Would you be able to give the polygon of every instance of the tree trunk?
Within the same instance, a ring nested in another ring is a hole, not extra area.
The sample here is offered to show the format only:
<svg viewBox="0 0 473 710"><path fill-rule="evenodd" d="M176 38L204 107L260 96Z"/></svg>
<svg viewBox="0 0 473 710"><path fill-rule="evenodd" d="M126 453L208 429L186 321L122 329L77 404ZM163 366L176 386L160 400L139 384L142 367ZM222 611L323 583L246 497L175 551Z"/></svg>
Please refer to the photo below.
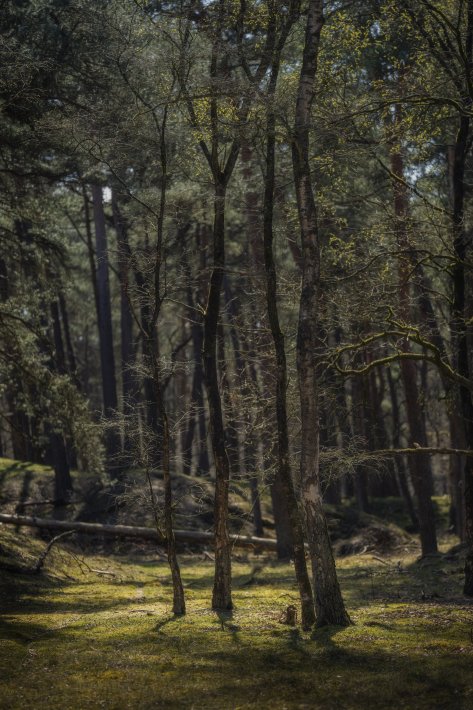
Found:
<svg viewBox="0 0 473 710"><path fill-rule="evenodd" d="M365 414L365 408L364 389L362 380L362 376L355 376L351 382L352 404L353 430L354 434L362 441L368 443L366 433L366 428L367 418ZM369 512L370 508L370 503L368 493L368 471L366 466L362 464L356 467L354 485L356 503L359 510L365 512Z"/></svg>
<svg viewBox="0 0 473 710"><path fill-rule="evenodd" d="M449 465L450 511L450 521L461 540L465 540L464 482L464 468L465 464L464 457L451 455ZM451 365L446 346L430 296L431 286L422 266L419 264L416 269L419 279L419 306L422 317L429 329L430 339L441 354L443 360ZM465 449L466 445L463 419L461 413L461 406L458 389L450 379L439 372L445 395L446 407L449 424L450 446L454 449ZM456 341L453 335L452 342Z"/></svg>
<svg viewBox="0 0 473 710"><path fill-rule="evenodd" d="M411 315L410 296L410 284L408 277L412 270L412 253L408 229L408 217L409 213L408 198L404 176L404 163L398 136L394 136L396 142L391 151L391 169L394 177L393 182L395 225L396 238L401 254L398 261L399 295L399 315L404 323L409 324ZM433 488L430 458L426 455L410 457L408 461L413 485L417 500L422 555L438 552L434 510L431 498ZM424 414L420 405L416 363L412 360L404 358L400 361L401 375L405 391L406 411L409 428L409 447L415 444L423 447L428 446ZM395 129L401 119L401 108L398 103L394 109L393 125ZM411 348L407 337L401 343L402 352L409 353Z"/></svg>
<svg viewBox="0 0 473 710"><path fill-rule="evenodd" d="M61 291L59 294L59 306L61 319L63 324L64 332L65 348L67 355L67 362L68 366L67 369L71 376L71 377L79 390L81 389L81 384L78 377L77 364L70 329L68 311L64 293Z"/></svg>
<svg viewBox="0 0 473 710"><path fill-rule="evenodd" d="M146 321L146 328L142 325L142 333L145 351L149 358L150 376L153 386L152 396L155 404L156 418L152 448L155 466L162 465L164 488L164 518L167 556L172 578L173 590L173 613L178 614L185 614L185 598L176 548L173 521L173 512L170 461L171 440L164 396L156 334L158 321L163 300L161 292L161 272L164 261L164 224L168 178L166 137L167 107L165 107L159 133L161 178L160 200L157 224L157 232L154 256L152 311ZM152 486L148 470L148 478L153 499ZM153 500L153 507L156 512L156 507Z"/></svg>
<svg viewBox="0 0 473 710"><path fill-rule="evenodd" d="M155 396L159 406L160 430L160 435L155 444L160 448L160 459L162 463L164 490L164 520L167 556L172 578L173 592L173 614L182 615L186 613L186 609L184 593L177 554L173 520L172 491L170 465L170 436L168 420L164 405L163 394L161 388L161 380L158 361L154 360L154 369Z"/></svg>
<svg viewBox="0 0 473 710"><path fill-rule="evenodd" d="M389 448L389 440L385 422L385 418L383 410L384 390L384 370L380 368L377 373L374 369L368 374L367 383L367 393L369 409L369 418L368 425L372 433L372 439L371 443L373 450ZM375 497L382 497L397 496L399 492L396 479L395 470L395 463L393 459L389 459L383 463L383 467L379 474L371 477L370 484L370 494Z"/></svg>
<svg viewBox="0 0 473 710"><path fill-rule="evenodd" d="M102 383L103 405L105 419L111 421L117 411L117 395L111 307L110 296L107 238L102 195L102 188L98 185L92 185L92 192L96 245L97 273L98 321ZM116 467L115 459L120 449L119 439L115 430L111 428L106 434L105 439L106 443L107 465L110 472L114 471Z"/></svg>
<svg viewBox="0 0 473 710"><path fill-rule="evenodd" d="M205 406L203 389L204 375L202 361L203 335L202 325L199 323L192 326L195 369L194 375L195 383L194 399L198 424L198 452L197 469L198 475L204 476L209 474L210 468L207 441L207 428Z"/></svg>
<svg viewBox="0 0 473 710"><path fill-rule="evenodd" d="M261 328L261 321L265 320L265 316L251 308L251 329L259 336L254 348L258 350L261 360L261 401L266 402L262 412L265 421L264 440L261 444L263 451L263 467L271 481L270 486L271 501L276 534L278 559L283 560L291 558L294 553L290 518L281 475L280 459L278 449L274 408L268 405L272 397L273 385L276 378L274 357L271 351L274 347L272 338L266 327L266 322ZM261 231L261 222L258 195L254 190L249 189L245 190L245 204L247 219L248 257L248 271L253 275L252 288L256 291L260 286L261 278L265 278L265 254L263 241L260 237ZM242 148L242 157L243 173L249 185L254 179L251 165L252 153L249 143L245 143ZM271 222L270 227L272 231L272 214L274 198L274 175L270 174L272 169L274 173L274 140L272 149L272 168L266 167L267 175L265 185L271 194L271 204L263 209L271 211ZM273 65L269 101L274 101L274 97L271 93L276 83L278 67ZM271 447L267 446L267 440L275 442ZM256 371L253 380L257 389ZM272 118L273 128L274 132L274 118Z"/></svg>
<svg viewBox="0 0 473 710"><path fill-rule="evenodd" d="M203 390L204 377L202 360L203 332L199 304L200 286L198 290L198 295L194 297L192 285L192 274L184 238L187 230L181 230L182 261L183 269L186 279L186 291L187 317L191 328L192 348L194 367L192 383L191 398L187 420L187 426L182 439L183 460L184 472L190 475L193 471L192 450L196 428L198 432L197 443L197 458L195 471L197 475L207 475L209 471L209 461L207 445L207 431ZM200 255L200 269L203 273L206 267L205 246L202 242L199 226L196 231L196 246Z"/></svg>
<svg viewBox="0 0 473 710"><path fill-rule="evenodd" d="M321 422L320 435L320 444L322 449L335 450L337 445L336 436L336 430L334 425L333 410L325 398L321 397L320 400ZM338 476L325 475L325 472L321 469L320 476L323 492L323 501L328 504L337 505L341 504L341 482Z"/></svg>
<svg viewBox="0 0 473 710"><path fill-rule="evenodd" d="M212 602L213 609L232 610L231 585L231 552L228 528L228 495L230 472L230 465L226 447L222 405L218 376L217 337L221 294L225 261L225 207L226 185L221 181L216 181L215 190L213 244L213 263L207 304L204 319L203 365L209 409L209 424L216 474L214 510L215 540L215 572Z"/></svg>
<svg viewBox="0 0 473 710"><path fill-rule="evenodd" d="M287 369L284 336L280 327L277 300L277 279L273 248L273 223L275 176L275 131L276 123L273 103L279 69L279 57L277 57L272 68L270 80L266 133L266 167L264 201L264 220L263 227L267 306L269 322L274 345L276 360L276 399L277 445L278 458L275 484L277 488L272 490L273 502L280 489L283 495L278 502L284 501L290 523L296 577L301 601L301 619L303 628L308 629L315 623L315 612L313 596L305 556L303 527L290 467L289 437L288 432L286 393L287 389Z"/></svg>
<svg viewBox="0 0 473 710"><path fill-rule="evenodd" d="M302 497L313 572L317 626L334 625L348 626L350 620L345 609L336 573L335 564L322 503L319 476L319 394L317 356L323 347L319 337L320 329L319 317L320 287L320 250L316 204L311 182L309 154L309 131L311 107L314 97L320 36L323 24L323 0L310 0L308 10L303 57L297 95L292 150L294 176L301 236L303 267L297 338L297 362L301 409L301 467Z"/></svg>
<svg viewBox="0 0 473 710"><path fill-rule="evenodd" d="M471 379L471 327L467 325L471 317L471 294L467 289L466 261L471 255L471 239L465 227L465 168L470 130L470 119L467 114L460 117L460 124L455 143L452 182L453 200L453 243L456 260L453 272L452 335L456 357L456 369L463 377ZM468 546L465 567L464 594L473 597L473 459L467 456L463 473L464 481L465 538ZM464 386L460 386L459 395L464 424L467 447L473 446L473 405L471 391ZM468 55L471 59L473 27L473 2L468 2L468 32L469 42Z"/></svg>
<svg viewBox="0 0 473 710"><path fill-rule="evenodd" d="M130 246L128 241L127 224L120 210L115 190L112 190L112 211L117 240L118 262L118 273L120 285L120 338L121 360L122 394L122 410L124 418L124 444L123 461L124 465L129 465L132 460L133 437L131 431L134 425L134 416L137 400L136 383L136 376L133 370L135 362L135 352L133 340L133 316L130 303L129 288L129 272Z"/></svg>
<svg viewBox="0 0 473 710"><path fill-rule="evenodd" d="M13 455L13 459L21 461L30 461L35 458L31 439L30 423L30 417L24 412L17 407L17 394L22 388L20 384L15 391L12 387L7 388L6 393L6 398L9 412L8 417Z"/></svg>
<svg viewBox="0 0 473 710"><path fill-rule="evenodd" d="M257 395L258 389L257 375L253 362L255 354L249 347L242 329L238 333L238 325L242 320L239 304L239 299L232 293L227 274L224 279L225 304L229 321L229 332L234 354L236 371L236 379L239 384L240 393L243 400L240 417L244 422L242 449L243 453L243 476L245 480L249 480L252 504L252 511L255 535L260 537L264 535L262 520L261 503L259 493L259 478L257 464L257 442L255 430L256 426L254 407L254 399ZM247 352L247 358L246 363L242 351L242 346Z"/></svg>
<svg viewBox="0 0 473 710"><path fill-rule="evenodd" d="M229 375L226 354L225 332L222 321L218 325L217 344L219 376L223 402L227 454L229 459L231 475L239 478L241 475L239 449L239 443L235 412L231 388L231 383Z"/></svg>
<svg viewBox="0 0 473 710"><path fill-rule="evenodd" d="M391 402L392 430L392 444L394 449L401 448L401 427L400 412L395 383L393 379L391 369L387 368L387 376ZM418 520L408 483L405 463L403 457L397 457L395 462L397 469L400 490L405 502L408 513L414 530L418 531Z"/></svg>
<svg viewBox="0 0 473 710"><path fill-rule="evenodd" d="M53 430L52 426L48 424L46 427L46 432L48 436L52 463L55 475L54 484L54 496L55 506L61 506L69 500L72 494L73 490L66 445L62 434Z"/></svg>
<svg viewBox="0 0 473 710"><path fill-rule="evenodd" d="M61 322L60 318L59 305L57 299L51 303L50 307L53 330L54 356L55 368L61 374L66 374L67 370L66 360L63 337L62 336Z"/></svg>
<svg viewBox="0 0 473 710"><path fill-rule="evenodd" d="M72 492L72 480L70 474L70 465L77 465L75 453L70 439L64 437L62 433L53 432L50 426L50 447L54 470L55 470L55 500L60 504L66 501L70 496ZM68 371L61 325L59 306L58 300L51 303L51 312L53 329L54 351L54 355L51 365L60 375L65 375Z"/></svg>

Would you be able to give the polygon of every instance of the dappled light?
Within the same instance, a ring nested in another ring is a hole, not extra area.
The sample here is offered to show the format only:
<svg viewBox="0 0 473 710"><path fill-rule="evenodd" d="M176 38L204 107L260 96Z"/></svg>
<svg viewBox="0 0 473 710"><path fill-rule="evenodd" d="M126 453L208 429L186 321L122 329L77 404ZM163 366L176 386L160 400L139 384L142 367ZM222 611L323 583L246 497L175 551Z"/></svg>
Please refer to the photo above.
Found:
<svg viewBox="0 0 473 710"><path fill-rule="evenodd" d="M0 710L170 709L470 710L473 698L473 0L3 0L0 23Z"/></svg>

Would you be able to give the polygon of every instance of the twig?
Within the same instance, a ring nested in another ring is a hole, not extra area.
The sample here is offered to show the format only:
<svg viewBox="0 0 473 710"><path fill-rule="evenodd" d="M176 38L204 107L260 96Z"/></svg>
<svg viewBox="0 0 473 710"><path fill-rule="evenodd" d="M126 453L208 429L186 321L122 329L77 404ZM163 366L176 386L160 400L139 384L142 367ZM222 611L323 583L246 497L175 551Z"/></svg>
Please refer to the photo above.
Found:
<svg viewBox="0 0 473 710"><path fill-rule="evenodd" d="M113 572L105 570L90 568L91 571L97 574L102 575L107 575L109 576L116 577L116 574Z"/></svg>
<svg viewBox="0 0 473 710"><path fill-rule="evenodd" d="M75 534L75 531L66 531L52 538L43 552L38 559L37 563L32 569L32 574L39 574L45 562L46 558L54 544L61 539Z"/></svg>
<svg viewBox="0 0 473 710"><path fill-rule="evenodd" d="M385 565L389 565L389 563L385 560L374 555L368 555L372 558L381 563Z"/></svg>

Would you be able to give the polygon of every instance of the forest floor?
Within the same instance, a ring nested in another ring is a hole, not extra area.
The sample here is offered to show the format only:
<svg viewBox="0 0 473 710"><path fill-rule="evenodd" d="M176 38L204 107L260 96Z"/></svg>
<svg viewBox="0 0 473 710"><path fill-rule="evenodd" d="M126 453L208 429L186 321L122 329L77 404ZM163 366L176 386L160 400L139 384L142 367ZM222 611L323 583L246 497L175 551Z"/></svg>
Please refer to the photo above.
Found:
<svg viewBox="0 0 473 710"><path fill-rule="evenodd" d="M5 709L158 708L358 708L473 709L473 607L461 594L461 563L457 553L447 553L419 562L411 551L392 557L363 554L338 559L337 564L344 595L354 625L345 629L331 628L305 633L279 623L286 606L299 603L292 566L266 557L234 558L234 612L212 613L210 603L213 565L204 554L187 555L181 560L189 613L179 619L170 614L171 588L167 564L150 550L130 556L95 556L81 552L77 546L59 544L52 549L42 574L35 576L2 572L0 583L0 707ZM45 542L0 525L0 551L3 558L30 566L44 548Z"/></svg>
<svg viewBox="0 0 473 710"><path fill-rule="evenodd" d="M280 623L286 607L299 602L292 564L279 563L271 556L233 554L234 612L221 614L210 610L213 569L210 551L182 549L180 556L188 609L186 617L174 618L171 612L172 589L168 567L163 554L151 545L72 538L54 545L39 576L9 571L12 567L31 568L45 549L48 536L38 537L33 531L0 525L0 708L47 710L182 708L295 708L352 709L473 710L473 604L462 595L462 550L446 531L446 498L435 499L442 533L441 555L420 560L418 541L402 529L408 522L397 499L377 501L377 516L357 516L351 506L328 507L329 524L338 554L337 566L342 589L353 624L347 629L329 628L307 633ZM14 512L14 500L49 496L50 470L4 461L0 468L3 511ZM244 495L234 498L235 509L244 505ZM201 525L209 511L203 510Z"/></svg>

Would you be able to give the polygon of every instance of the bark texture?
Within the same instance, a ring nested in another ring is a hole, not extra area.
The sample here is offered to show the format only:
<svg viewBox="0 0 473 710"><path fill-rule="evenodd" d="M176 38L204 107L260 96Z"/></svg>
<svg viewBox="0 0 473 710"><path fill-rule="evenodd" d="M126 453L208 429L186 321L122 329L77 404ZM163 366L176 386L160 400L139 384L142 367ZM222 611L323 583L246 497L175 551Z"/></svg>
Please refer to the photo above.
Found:
<svg viewBox="0 0 473 710"><path fill-rule="evenodd" d="M324 6L323 0L310 0L308 9L302 65L298 88L292 149L293 167L300 227L303 267L297 338L297 361L301 409L301 469L302 497L313 573L316 616L316 626L335 625L347 626L350 622L340 591L322 500L319 475L319 388L316 355L321 351L319 314L320 290L320 247L316 203L311 181L309 155L309 132L311 108L314 98L320 37L324 20L323 16Z"/></svg>
<svg viewBox="0 0 473 710"><path fill-rule="evenodd" d="M273 502L277 494L277 502L283 501L289 519L294 562L301 603L301 620L303 628L310 628L315 622L315 611L312 590L306 562L304 546L304 531L291 472L286 398L287 382L287 370L284 335L280 327L277 303L277 279L273 248L273 220L275 177L275 115L272 103L276 86L279 67L279 63L275 62L272 67L270 93L267 116L266 172L264 202L264 253L266 276L267 309L276 357L276 393L277 453L278 457L276 479L272 490Z"/></svg>

